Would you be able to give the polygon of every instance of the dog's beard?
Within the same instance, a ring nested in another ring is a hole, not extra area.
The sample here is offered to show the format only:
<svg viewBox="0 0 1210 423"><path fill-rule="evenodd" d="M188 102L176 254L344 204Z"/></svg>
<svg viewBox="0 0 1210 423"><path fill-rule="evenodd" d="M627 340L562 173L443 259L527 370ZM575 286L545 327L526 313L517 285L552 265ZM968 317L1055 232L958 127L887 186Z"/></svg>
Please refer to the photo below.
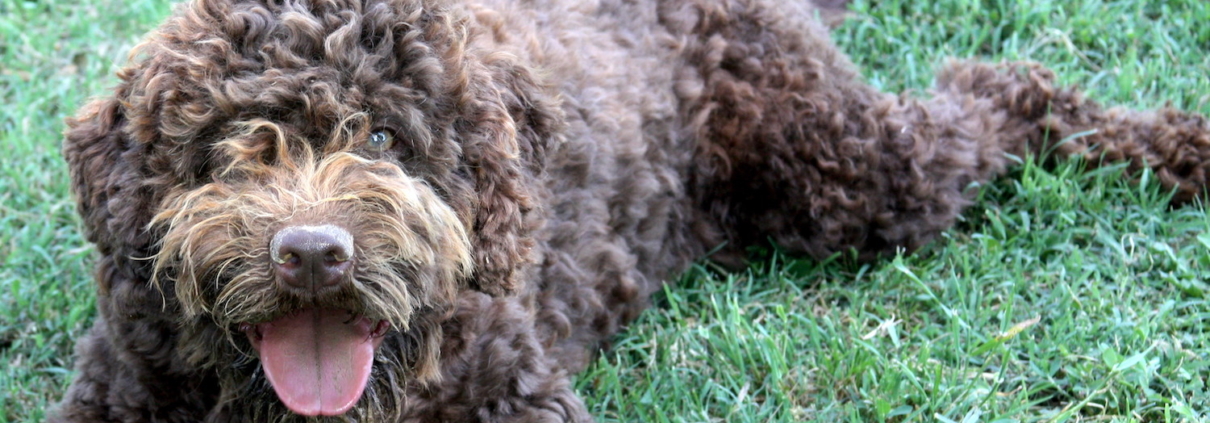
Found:
<svg viewBox="0 0 1210 423"><path fill-rule="evenodd" d="M439 318L452 303L460 283L470 271L470 247L463 220L424 182L411 178L393 163L369 160L341 151L316 160L308 149L296 157L279 154L276 161L265 163L263 149L246 148L249 142L230 142L228 148L240 156L215 182L168 197L152 224L163 229L161 250L154 259L156 281L182 317L181 353L190 365L218 370L223 393L219 409L227 419L265 421L298 418L276 397L282 386L271 386L248 338L250 327L304 310L337 310L390 327L375 354L370 377L355 408L333 419L378 420L400 413L399 395L408 379L434 380L440 337ZM284 224L338 224L354 235L355 261L351 278L337 288L310 292L282 289L269 256L269 241Z"/></svg>

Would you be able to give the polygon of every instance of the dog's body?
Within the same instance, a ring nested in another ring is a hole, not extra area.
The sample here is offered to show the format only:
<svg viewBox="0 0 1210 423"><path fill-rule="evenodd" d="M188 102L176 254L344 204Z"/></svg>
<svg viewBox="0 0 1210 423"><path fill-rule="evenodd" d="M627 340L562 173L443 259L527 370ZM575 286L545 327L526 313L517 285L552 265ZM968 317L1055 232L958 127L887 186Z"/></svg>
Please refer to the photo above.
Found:
<svg viewBox="0 0 1210 423"><path fill-rule="evenodd" d="M1210 128L1201 117L1171 110L1149 113L1103 110L1074 91L1054 88L1050 72L1034 65L949 64L929 101L879 93L861 82L807 2L765 0L472 0L457 2L426 0L272 3L201 0L185 6L139 49L143 57L124 71L116 95L93 102L72 122L64 147L87 229L98 248L99 320L78 348L77 378L53 421L273 421L293 415L339 415L361 421L590 421L567 380L643 309L653 291L709 251L715 260L736 264L745 247L770 240L790 251L819 257L854 248L864 257L918 247L949 226L970 197L969 187L1001 173L1010 160L1090 128L1101 131L1057 146L1057 152L1150 165L1183 203L1203 190L1210 161ZM335 391L303 386L309 378L325 380ZM280 353L313 341L317 352Z"/></svg>

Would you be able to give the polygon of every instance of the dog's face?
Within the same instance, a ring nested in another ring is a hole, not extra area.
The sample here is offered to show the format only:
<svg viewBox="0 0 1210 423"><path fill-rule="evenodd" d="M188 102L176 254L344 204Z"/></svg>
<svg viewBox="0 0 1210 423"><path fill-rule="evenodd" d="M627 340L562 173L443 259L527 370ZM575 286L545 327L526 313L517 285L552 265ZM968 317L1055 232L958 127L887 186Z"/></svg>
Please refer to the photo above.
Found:
<svg viewBox="0 0 1210 423"><path fill-rule="evenodd" d="M171 280L185 322L199 328L233 328L247 339L232 343L237 347L249 345L277 396L293 412L304 415L341 415L358 402L369 379L376 352L388 334L395 338L385 356L396 354L390 367L434 371L433 364L416 362L408 358L434 359L437 339L432 339L438 319L471 269L469 220L442 197L443 187L409 174L394 153L392 129L356 130L327 141L343 146L315 155L306 139L289 140L291 130L265 121L215 145L216 153L226 168L216 171L214 181L170 191L150 224L163 232L153 277ZM429 377L422 373L398 376Z"/></svg>
<svg viewBox="0 0 1210 423"><path fill-rule="evenodd" d="M465 23L438 5L416 0L391 1L259 2L201 1L183 6L135 52L136 62L119 73L123 81L113 97L97 100L71 122L64 149L90 238L130 278L99 276L102 293L124 283L155 285L142 293L163 297L163 313L173 313L182 329L172 336L181 361L220 374L221 404L252 417L276 417L286 410L304 416L386 417L401 412L398 397L408 381L435 378L442 322L463 286L501 295L517 291L532 248L534 173L540 170L544 147L558 119L527 72L505 58L486 59L470 50Z"/></svg>

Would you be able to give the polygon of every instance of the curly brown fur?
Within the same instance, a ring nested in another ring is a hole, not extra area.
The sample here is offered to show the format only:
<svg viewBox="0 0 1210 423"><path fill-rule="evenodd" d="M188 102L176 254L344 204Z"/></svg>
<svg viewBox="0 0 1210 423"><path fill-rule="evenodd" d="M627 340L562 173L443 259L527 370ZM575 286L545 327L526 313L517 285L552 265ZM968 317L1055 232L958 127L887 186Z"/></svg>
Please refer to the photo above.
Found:
<svg viewBox="0 0 1210 423"><path fill-rule="evenodd" d="M114 94L87 105L69 123L64 149L89 240L97 244L98 321L78 346L77 378L51 421L590 421L567 380L645 307L652 292L709 250L717 261L736 264L746 246L768 242L818 258L853 248L868 259L902 248L916 249L953 224L977 185L1003 173L1015 157L1047 151L1151 168L1182 204L1204 192L1210 165L1210 126L1202 116L1166 109L1148 113L1102 108L1073 89L1054 86L1054 75L1037 64L952 62L940 71L931 99L881 93L860 81L850 61L830 43L819 11L805 1L741 0L606 0L589 4L568 0L366 0L266 1L196 0L183 6L137 49ZM373 346L367 383L353 408L328 416L286 400L266 368L266 331L291 334L294 323L317 334L336 326L365 339L350 344ZM347 234L353 252L323 255L324 267L301 285L289 264L302 252L276 250L280 234L317 225Z"/></svg>

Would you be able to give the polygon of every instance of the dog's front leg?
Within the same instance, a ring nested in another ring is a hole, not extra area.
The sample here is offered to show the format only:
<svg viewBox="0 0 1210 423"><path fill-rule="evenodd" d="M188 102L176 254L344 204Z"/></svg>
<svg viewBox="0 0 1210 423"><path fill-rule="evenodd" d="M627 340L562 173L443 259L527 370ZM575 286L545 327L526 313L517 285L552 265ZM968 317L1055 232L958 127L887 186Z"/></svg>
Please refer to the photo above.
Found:
<svg viewBox="0 0 1210 423"><path fill-rule="evenodd" d="M441 377L439 381L427 384L413 383L408 389L406 422L551 422L592 422L582 401L574 392L566 371L558 366L538 337L534 328L533 311L523 305L524 296L493 298L481 293L465 291L459 301L456 312L443 324L445 336L441 356Z"/></svg>

